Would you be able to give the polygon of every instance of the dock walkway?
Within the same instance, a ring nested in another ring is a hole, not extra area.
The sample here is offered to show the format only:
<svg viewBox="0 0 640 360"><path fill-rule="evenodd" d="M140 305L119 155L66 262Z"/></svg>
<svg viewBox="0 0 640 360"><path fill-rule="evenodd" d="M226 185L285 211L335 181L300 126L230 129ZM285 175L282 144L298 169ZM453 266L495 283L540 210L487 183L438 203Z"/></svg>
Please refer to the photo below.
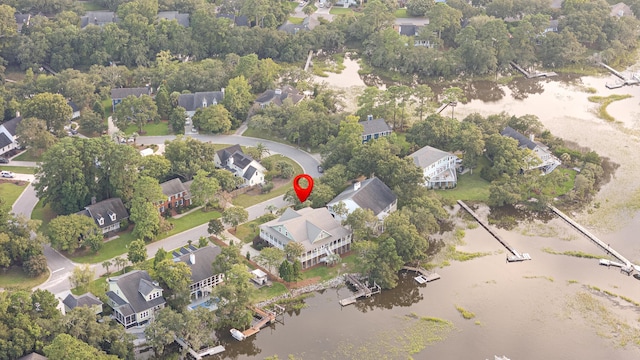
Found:
<svg viewBox="0 0 640 360"><path fill-rule="evenodd" d="M184 348L187 348L188 353L196 360L201 360L205 356L213 355L221 353L225 351L224 347L220 345L207 348L197 352L193 349L181 339L176 336L174 336L175 341Z"/></svg>
<svg viewBox="0 0 640 360"><path fill-rule="evenodd" d="M380 292L381 290L380 286L375 283L370 287L362 283L362 281L355 276L351 274L347 274L345 277L345 282L351 285L355 288L356 292L351 296L347 298L343 299L339 301L340 305L345 306L355 303L359 298L367 298L371 296Z"/></svg>
<svg viewBox="0 0 640 360"><path fill-rule="evenodd" d="M543 77L550 77L557 76L557 73L553 72L537 72L539 71L531 72L527 71L523 68L513 61L511 61L510 64L511 66L520 72L528 79Z"/></svg>
<svg viewBox="0 0 640 360"><path fill-rule="evenodd" d="M608 84L604 85L609 89L614 89L629 85L635 85L640 84L640 79L637 74L630 77L626 77L625 75L609 66L603 63L599 64L604 67L609 71L615 76L622 80L622 82L617 82L613 84L606 83Z"/></svg>
<svg viewBox="0 0 640 360"><path fill-rule="evenodd" d="M573 220L561 211L550 204L548 207L557 215L597 245L604 251L620 261L625 265L620 269L629 275L633 272L634 268L638 271L639 267L635 265L625 257L595 236L582 226Z"/></svg>
<svg viewBox="0 0 640 360"><path fill-rule="evenodd" d="M469 207L461 200L457 200L458 204L464 209L484 228L497 240L513 255L507 257L507 262L517 262L527 260L531 260L530 254L525 253L521 254L500 236L486 223Z"/></svg>
<svg viewBox="0 0 640 360"><path fill-rule="evenodd" d="M413 272L421 274L419 276L414 279L421 284L426 283L440 279L440 275L434 272L430 271L427 270L421 267L419 267L403 266L402 270L412 271Z"/></svg>
<svg viewBox="0 0 640 360"><path fill-rule="evenodd" d="M276 320L277 313L269 311L269 312L262 309L256 307L252 307L251 310L259 316L260 316L260 320L249 328L242 332L245 337L249 337L259 332L262 328ZM281 310L284 312L284 309Z"/></svg>

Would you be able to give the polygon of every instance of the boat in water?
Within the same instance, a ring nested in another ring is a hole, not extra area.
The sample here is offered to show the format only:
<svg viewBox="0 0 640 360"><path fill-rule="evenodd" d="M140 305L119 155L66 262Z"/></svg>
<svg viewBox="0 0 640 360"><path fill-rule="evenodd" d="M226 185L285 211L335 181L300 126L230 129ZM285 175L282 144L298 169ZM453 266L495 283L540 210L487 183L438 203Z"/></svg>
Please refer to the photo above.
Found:
<svg viewBox="0 0 640 360"><path fill-rule="evenodd" d="M241 341L245 339L246 338L244 334L240 331L234 328L233 327L230 331L231 334L236 340Z"/></svg>

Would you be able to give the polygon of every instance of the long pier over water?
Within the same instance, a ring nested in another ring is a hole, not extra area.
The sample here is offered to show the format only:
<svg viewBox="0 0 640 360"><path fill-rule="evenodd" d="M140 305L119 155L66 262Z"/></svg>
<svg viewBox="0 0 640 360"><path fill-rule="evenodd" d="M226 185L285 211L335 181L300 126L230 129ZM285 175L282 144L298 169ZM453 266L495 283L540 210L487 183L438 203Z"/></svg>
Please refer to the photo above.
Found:
<svg viewBox="0 0 640 360"><path fill-rule="evenodd" d="M500 236L486 223L468 206L461 200L457 200L458 204L464 209L484 228L497 240L514 256L508 256L507 259L510 262L520 261L527 260L532 260L528 253L521 254Z"/></svg>
<svg viewBox="0 0 640 360"><path fill-rule="evenodd" d="M621 269L629 275L635 270L640 272L640 267L634 264L621 254L602 241L582 226L570 218L565 214L561 211L553 206L549 205L550 210L553 212L593 242L603 250L620 261L626 265Z"/></svg>

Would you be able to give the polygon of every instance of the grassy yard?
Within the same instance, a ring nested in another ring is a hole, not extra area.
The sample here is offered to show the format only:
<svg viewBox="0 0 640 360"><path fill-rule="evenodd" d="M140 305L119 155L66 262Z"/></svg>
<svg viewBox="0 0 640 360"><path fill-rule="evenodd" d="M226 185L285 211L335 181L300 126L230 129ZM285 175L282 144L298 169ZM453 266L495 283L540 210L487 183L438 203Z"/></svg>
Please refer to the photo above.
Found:
<svg viewBox="0 0 640 360"><path fill-rule="evenodd" d="M290 10L291 11L295 10L300 4L299 2L295 1L289 1L287 4Z"/></svg>
<svg viewBox="0 0 640 360"><path fill-rule="evenodd" d="M274 135L268 131L249 128L241 135L243 136L263 139L272 141L288 145L295 147L298 147L298 145L290 142L283 138ZM308 151L312 153L318 153L320 149L316 148L312 148L308 149L307 148L299 147L303 150Z"/></svg>
<svg viewBox="0 0 640 360"><path fill-rule="evenodd" d="M555 196L560 196L566 194L573 189L575 180L577 173L575 170L571 169L562 168L558 168L553 171L557 171L566 176L568 178L563 182L559 188L554 189L547 193L551 193ZM547 189L544 190L547 191Z"/></svg>
<svg viewBox="0 0 640 360"><path fill-rule="evenodd" d="M9 289L15 289L30 290L34 287L43 283L48 279L49 275L48 271L44 274L38 277L34 278L30 277L19 267L13 267L5 271L0 271L0 288Z"/></svg>
<svg viewBox="0 0 640 360"><path fill-rule="evenodd" d="M102 105L104 109L105 117L105 119L112 115L112 109L113 111L112 104L112 100L109 98L102 100Z"/></svg>
<svg viewBox="0 0 640 360"><path fill-rule="evenodd" d="M319 265L313 268L302 272L303 280L310 279L317 277L321 277L321 281L326 281L338 276L338 272L342 274L356 271L355 270L356 256L354 253L343 258L340 264L332 267L328 267L323 265Z"/></svg>
<svg viewBox="0 0 640 360"><path fill-rule="evenodd" d="M94 254L70 255L69 257L74 261L78 263L98 263L126 253L128 245L135 239L130 231L119 235L118 238L105 243L103 247L98 253ZM216 211L205 212L201 211L196 211L177 219L168 219L174 226L172 230L166 233L159 235L157 241L209 222L212 218L218 218L222 215ZM199 239L192 239L195 243Z"/></svg>
<svg viewBox="0 0 640 360"><path fill-rule="evenodd" d="M79 3L85 11L90 11L109 10L92 1L77 1L78 5Z"/></svg>
<svg viewBox="0 0 640 360"><path fill-rule="evenodd" d="M473 170L473 174L468 173L458 176L458 183L456 188L447 190L436 190L438 194L444 198L453 200L476 201L486 202L489 197L489 188L490 182L480 177L480 173L483 166L488 166L488 160L483 157L479 161L479 165Z"/></svg>
<svg viewBox="0 0 640 360"><path fill-rule="evenodd" d="M270 219L264 215L252 221L239 225L235 233L235 236L240 239L245 243L251 243L255 237L259 235L259 230L258 226L268 221Z"/></svg>
<svg viewBox="0 0 640 360"><path fill-rule="evenodd" d="M233 199L233 204L237 206L245 207L245 208L259 203L276 197L285 194L288 190L292 188L291 182L286 185L275 189L270 192L265 194L253 195L242 194ZM270 158L274 158L275 162L284 161L292 165L294 169L294 174L299 174L303 172L302 168L299 164L292 160L279 154L267 157Z"/></svg>
<svg viewBox="0 0 640 360"><path fill-rule="evenodd" d="M412 17L407 14L407 9L405 8L401 9L399 9L394 12L395 17L398 18L409 18Z"/></svg>
<svg viewBox="0 0 640 360"><path fill-rule="evenodd" d="M43 203L41 199L36 205L31 215L31 219L38 220L42 221L39 231L46 235L48 231L48 224L52 219L56 217L55 213L51 208L49 204L43 207Z"/></svg>
<svg viewBox="0 0 640 360"><path fill-rule="evenodd" d="M277 282L273 282L272 286L265 286L259 289L256 293L253 299L252 298L253 302L258 302L270 299L285 293L289 290L282 284Z"/></svg>
<svg viewBox="0 0 640 360"><path fill-rule="evenodd" d="M355 11L351 8L335 7L332 7L329 12L330 14L335 15L344 15L353 13Z"/></svg>
<svg viewBox="0 0 640 360"><path fill-rule="evenodd" d="M33 167L11 166L9 165L0 165L0 170L5 170L20 174L35 174L36 167Z"/></svg>
<svg viewBox="0 0 640 360"><path fill-rule="evenodd" d="M301 25L304 20L304 18L294 17L289 17L288 19L289 23L299 25L300 23Z"/></svg>
<svg viewBox="0 0 640 360"><path fill-rule="evenodd" d="M143 133L139 135L150 136L161 136L170 134L169 129L168 123L166 121L162 121L159 123L149 123L143 126ZM139 132L138 126L132 124L125 129L124 132L129 135L135 132Z"/></svg>
<svg viewBox="0 0 640 360"><path fill-rule="evenodd" d="M27 182L21 182L22 185L18 185L13 183L0 183L0 197L10 206L15 203L15 202L22 193L27 186Z"/></svg>
<svg viewBox="0 0 640 360"><path fill-rule="evenodd" d="M12 159L16 161L25 161L36 162L41 160L41 157L39 156L32 156L30 152L28 151L24 151L19 155Z"/></svg>

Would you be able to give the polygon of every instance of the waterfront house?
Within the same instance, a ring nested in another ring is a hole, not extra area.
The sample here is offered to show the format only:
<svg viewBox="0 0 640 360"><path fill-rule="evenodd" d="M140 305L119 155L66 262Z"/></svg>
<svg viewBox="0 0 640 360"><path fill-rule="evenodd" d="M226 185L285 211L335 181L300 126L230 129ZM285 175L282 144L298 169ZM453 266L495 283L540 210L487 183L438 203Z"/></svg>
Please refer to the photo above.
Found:
<svg viewBox="0 0 640 360"><path fill-rule="evenodd" d="M315 265L325 263L335 254L343 254L351 250L352 232L337 221L326 208L313 209L309 207L296 211L288 207L281 216L260 226L260 239L272 246L283 250L287 243L294 241L303 245L305 252L299 257L303 270Z"/></svg>
<svg viewBox="0 0 640 360"><path fill-rule="evenodd" d="M267 90L261 94L257 97L254 104L254 108L259 109L263 109L271 104L277 106L281 106L288 99L294 104L299 103L304 97L304 95L299 93L296 89L288 85L281 88Z"/></svg>
<svg viewBox="0 0 640 360"><path fill-rule="evenodd" d="M182 207L187 207L191 205L191 197L186 185L178 178L177 178L161 183L160 186L164 195L165 195L167 199L157 204L158 209L162 215L163 214L171 209L176 209Z"/></svg>
<svg viewBox="0 0 640 360"><path fill-rule="evenodd" d="M333 217L342 222L350 214L358 208L372 211L379 221L375 226L380 231L384 230L380 227L384 219L392 212L397 211L397 197L387 185L378 178L374 177L363 181L355 183L333 199L327 204L327 208ZM346 210L346 214L336 214L333 207L340 203L344 203Z"/></svg>
<svg viewBox="0 0 640 360"><path fill-rule="evenodd" d="M115 113L115 107L125 98L129 96L133 96L138 97L145 95L151 96L152 92L151 87L147 87L129 88L117 88L111 89L112 109Z"/></svg>
<svg viewBox="0 0 640 360"><path fill-rule="evenodd" d="M224 280L224 274L220 273L214 274L212 268L212 264L221 252L220 246L206 246L201 248L196 249L192 247L183 249L188 250L174 255L173 262L182 262L188 265L191 271L191 282L189 287L191 299L197 299L208 296L212 293L212 289L216 286L221 284Z"/></svg>
<svg viewBox="0 0 640 360"><path fill-rule="evenodd" d="M65 297L63 301L65 313L72 310L77 307L81 307L83 306L93 308L96 315L102 313L103 309L103 302L90 292L86 293L78 296L76 296L70 293Z"/></svg>
<svg viewBox="0 0 640 360"><path fill-rule="evenodd" d="M0 156L8 153L18 148L19 148L18 138L16 134L17 126L22 120L19 111L14 118L1 124L0 125Z"/></svg>
<svg viewBox="0 0 640 360"><path fill-rule="evenodd" d="M205 108L209 106L214 106L218 104L221 104L224 97L224 87L220 91L200 92L184 94L180 94L178 98L178 106L185 108L186 114L189 119L191 119L197 110L201 108Z"/></svg>
<svg viewBox="0 0 640 360"><path fill-rule="evenodd" d="M534 135L532 134L528 137L520 133L514 129L507 126L500 134L517 140L520 148L527 148L540 160L534 163L527 169L522 170L526 170L540 169L545 174L549 174L557 167L561 165L561 161L554 155L552 153L547 146L539 142L535 141Z"/></svg>
<svg viewBox="0 0 640 360"><path fill-rule="evenodd" d="M409 155L414 161L415 165L422 169L424 180L424 185L428 188L454 188L457 184L456 166L458 159L456 155L428 146L426 146Z"/></svg>
<svg viewBox="0 0 640 360"><path fill-rule="evenodd" d="M237 144L217 151L214 157L214 162L216 167L225 169L231 172L237 177L242 178L244 186L250 186L263 184L265 180L266 169L249 155L244 154L240 146Z"/></svg>
<svg viewBox="0 0 640 360"><path fill-rule="evenodd" d="M363 126L362 139L362 143L365 143L371 140L377 139L381 137L389 136L393 132L390 126L386 122L383 118L373 119L373 115L368 115L366 121L362 121L358 123Z"/></svg>
<svg viewBox="0 0 640 360"><path fill-rule="evenodd" d="M149 323L154 317L154 312L165 307L166 302L162 294L163 290L157 282L153 281L147 272L142 270L135 270L125 274L107 279L108 285L108 290L106 294L109 306L113 307L113 317L119 322L127 328L135 326L143 326Z"/></svg>
<svg viewBox="0 0 640 360"><path fill-rule="evenodd" d="M121 221L128 219L129 215L121 199L119 198L111 198L95 203L93 203L85 207L85 209L76 214L87 216L93 218L96 223L104 235L117 232L120 229Z"/></svg>

